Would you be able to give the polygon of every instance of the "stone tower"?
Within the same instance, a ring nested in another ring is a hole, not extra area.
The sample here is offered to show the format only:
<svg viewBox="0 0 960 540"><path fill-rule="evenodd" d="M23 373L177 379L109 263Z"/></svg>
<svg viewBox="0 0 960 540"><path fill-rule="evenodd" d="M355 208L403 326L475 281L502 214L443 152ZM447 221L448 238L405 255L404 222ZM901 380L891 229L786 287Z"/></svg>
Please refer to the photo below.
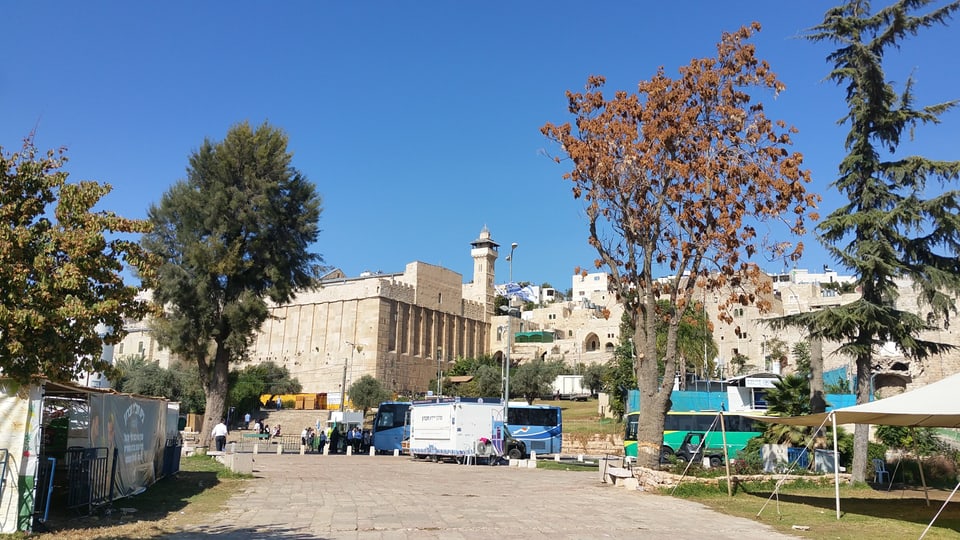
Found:
<svg viewBox="0 0 960 540"><path fill-rule="evenodd" d="M498 244L492 240L489 230L484 226L478 238L471 243L471 255L474 261L473 281L469 286L465 286L465 297L478 302L485 303L487 314L493 314L495 294L495 262L498 257Z"/></svg>

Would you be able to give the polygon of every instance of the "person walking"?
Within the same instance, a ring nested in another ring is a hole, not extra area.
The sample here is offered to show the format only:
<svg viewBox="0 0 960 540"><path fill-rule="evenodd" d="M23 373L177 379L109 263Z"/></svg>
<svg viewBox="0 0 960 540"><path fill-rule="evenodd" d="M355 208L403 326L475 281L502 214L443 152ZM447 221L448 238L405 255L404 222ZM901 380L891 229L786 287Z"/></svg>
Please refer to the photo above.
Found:
<svg viewBox="0 0 960 540"><path fill-rule="evenodd" d="M212 431L211 436L215 439L216 449L219 452L224 452L228 431L226 424L222 421L215 425Z"/></svg>
<svg viewBox="0 0 960 540"><path fill-rule="evenodd" d="M318 453L323 454L327 441L327 435L324 429L319 430L318 443Z"/></svg>
<svg viewBox="0 0 960 540"><path fill-rule="evenodd" d="M276 410L278 410L278 411L282 409L282 398L279 396L277 396L275 402Z"/></svg>
<svg viewBox="0 0 960 540"><path fill-rule="evenodd" d="M244 429L249 429L250 427L251 417L251 413L247 412L244 417Z"/></svg>

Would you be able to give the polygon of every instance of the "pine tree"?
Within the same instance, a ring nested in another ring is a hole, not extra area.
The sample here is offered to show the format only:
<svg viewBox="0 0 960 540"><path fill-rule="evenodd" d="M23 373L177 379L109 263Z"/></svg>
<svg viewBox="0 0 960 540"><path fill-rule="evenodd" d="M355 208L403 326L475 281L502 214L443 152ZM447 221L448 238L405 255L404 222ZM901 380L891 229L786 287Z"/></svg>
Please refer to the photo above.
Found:
<svg viewBox="0 0 960 540"><path fill-rule="evenodd" d="M933 321L946 319L956 309L952 298L960 292L960 193L954 189L927 189L935 180L944 185L959 178L960 162L895 155L906 132L921 124L937 124L941 115L957 104L957 100L919 108L914 104L913 79L908 77L899 95L885 76L882 56L891 48L898 49L907 36L917 34L921 29L944 23L960 5L957 1L919 15L912 14L934 3L928 0L901 0L871 15L869 1L852 0L827 12L822 23L811 30L806 37L815 42L829 41L840 47L827 57L834 64L829 78L845 87L848 112L841 122L850 127L844 144L848 153L842 161L834 187L850 201L829 214L817 228L832 257L855 275L861 298L845 306L789 317L786 322L807 327L812 338L841 342L840 353L854 357L857 369L856 387L857 403L868 403L874 351L889 341L895 343L906 357L918 360L947 350L950 346L921 338L922 332L935 329ZM910 310L897 308L898 280L909 280L932 315L929 320ZM865 480L868 426L856 426L852 480Z"/></svg>

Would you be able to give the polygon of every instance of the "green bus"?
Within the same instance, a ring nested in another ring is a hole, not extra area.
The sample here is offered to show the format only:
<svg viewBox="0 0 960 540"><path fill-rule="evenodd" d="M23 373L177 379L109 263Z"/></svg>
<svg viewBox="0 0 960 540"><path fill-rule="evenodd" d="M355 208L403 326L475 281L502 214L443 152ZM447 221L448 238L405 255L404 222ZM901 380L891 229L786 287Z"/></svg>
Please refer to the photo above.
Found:
<svg viewBox="0 0 960 540"><path fill-rule="evenodd" d="M665 418L663 444L661 451L661 460L678 452L682 443L690 432L697 432L706 434L705 448L723 448L723 440L717 411L701 411L679 412L670 411ZM724 412L723 417L729 454L733 456L745 447L750 439L762 434L764 427L749 417L733 412ZM637 438L639 411L626 414L624 445L625 456L635 458L637 454Z"/></svg>

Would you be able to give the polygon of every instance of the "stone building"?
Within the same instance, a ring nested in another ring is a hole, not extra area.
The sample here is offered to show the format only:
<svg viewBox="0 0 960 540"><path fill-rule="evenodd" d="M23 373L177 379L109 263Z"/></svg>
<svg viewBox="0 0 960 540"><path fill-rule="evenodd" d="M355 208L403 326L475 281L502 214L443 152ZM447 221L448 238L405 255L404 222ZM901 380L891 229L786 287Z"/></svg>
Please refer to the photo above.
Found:
<svg viewBox="0 0 960 540"><path fill-rule="evenodd" d="M347 386L365 374L373 375L390 390L400 394L421 393L457 358L487 354L494 297L494 276L498 245L485 228L472 243L471 255L474 260L473 282L464 284L461 274L445 268L421 262L410 262L402 273L385 274L379 273L350 278L337 271L325 276L315 290L301 291L290 304L270 306L270 318L255 337L249 350L247 361L254 363L269 361L288 368L303 386L305 392L339 393L344 382Z"/></svg>

